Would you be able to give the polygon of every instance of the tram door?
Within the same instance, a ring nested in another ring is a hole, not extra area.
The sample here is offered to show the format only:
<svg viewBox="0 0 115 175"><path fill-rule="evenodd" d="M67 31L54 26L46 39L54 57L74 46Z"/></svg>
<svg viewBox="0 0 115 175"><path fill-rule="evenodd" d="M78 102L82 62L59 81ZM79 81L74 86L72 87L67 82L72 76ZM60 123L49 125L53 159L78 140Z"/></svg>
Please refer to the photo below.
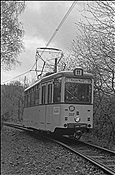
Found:
<svg viewBox="0 0 115 175"><path fill-rule="evenodd" d="M47 104L46 107L46 130L52 131L53 127L53 123L52 108L53 94L53 82L48 82L47 87L46 104Z"/></svg>
<svg viewBox="0 0 115 175"><path fill-rule="evenodd" d="M46 130L46 126L45 122L46 118L45 120L46 112L46 103L45 105L46 101L46 84L42 84L41 89L41 104L39 110L39 112L40 116L39 114L40 120L39 119L40 123L40 129L42 130Z"/></svg>

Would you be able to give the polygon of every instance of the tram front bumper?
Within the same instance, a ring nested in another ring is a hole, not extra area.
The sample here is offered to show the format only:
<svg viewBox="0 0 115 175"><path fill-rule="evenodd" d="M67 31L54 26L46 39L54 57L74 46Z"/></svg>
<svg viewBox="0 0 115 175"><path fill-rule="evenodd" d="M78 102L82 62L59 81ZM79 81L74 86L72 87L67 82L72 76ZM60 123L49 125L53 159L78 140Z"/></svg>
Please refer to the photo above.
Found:
<svg viewBox="0 0 115 175"><path fill-rule="evenodd" d="M82 123L68 123L66 128L69 129L73 129L74 131L78 131L79 130L83 132L90 132L92 129L90 124Z"/></svg>
<svg viewBox="0 0 115 175"><path fill-rule="evenodd" d="M87 124L85 123L68 123L67 126L67 128L72 128L76 129L79 128L77 129L83 128L87 128Z"/></svg>

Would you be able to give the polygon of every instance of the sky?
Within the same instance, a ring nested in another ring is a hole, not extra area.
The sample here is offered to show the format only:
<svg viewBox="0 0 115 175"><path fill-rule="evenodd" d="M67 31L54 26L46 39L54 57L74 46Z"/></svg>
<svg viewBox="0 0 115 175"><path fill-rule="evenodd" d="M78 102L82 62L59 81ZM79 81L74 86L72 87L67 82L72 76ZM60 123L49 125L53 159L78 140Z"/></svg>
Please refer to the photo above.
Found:
<svg viewBox="0 0 115 175"><path fill-rule="evenodd" d="M23 39L25 50L19 55L18 59L21 63L21 65L19 66L14 67L11 71L2 71L1 81L3 85L3 83L8 81L9 80L15 80L13 78L27 71L31 70L31 69L35 62L35 58L36 50L39 47L45 47L54 32L60 23L74 1L26 1L26 7L24 11L21 15L20 14L19 20L23 25L24 30L25 32L24 37L24 41ZM75 24L76 20L82 19L81 12L80 12L82 9L84 5L84 1L77 1L76 5L75 6L53 39L48 47L52 47L60 49L64 52L68 52L70 48L72 40L75 38L77 30ZM38 67L42 64L40 61Z"/></svg>

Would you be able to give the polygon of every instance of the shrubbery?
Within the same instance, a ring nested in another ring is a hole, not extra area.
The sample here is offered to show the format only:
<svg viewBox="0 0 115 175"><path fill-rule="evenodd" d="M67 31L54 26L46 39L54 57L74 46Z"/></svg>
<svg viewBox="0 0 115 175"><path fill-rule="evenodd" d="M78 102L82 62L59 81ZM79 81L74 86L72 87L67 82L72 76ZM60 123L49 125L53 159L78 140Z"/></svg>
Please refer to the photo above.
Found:
<svg viewBox="0 0 115 175"><path fill-rule="evenodd" d="M23 93L24 89L22 85L21 86L20 82L14 82L6 85L2 85L2 89L1 87L2 93L1 92L2 99L1 97L2 101L1 100L2 108L1 113L2 119L2 121L13 121L18 122L16 121L20 121L22 120L21 116L22 117L24 101L24 95Z"/></svg>
<svg viewBox="0 0 115 175"><path fill-rule="evenodd" d="M114 142L115 140L115 96L114 94L112 95L108 95L110 96L104 95L102 96L100 100L100 97L95 97L94 102L94 124L93 135L98 136L96 137L100 139L104 139L108 142L106 143Z"/></svg>

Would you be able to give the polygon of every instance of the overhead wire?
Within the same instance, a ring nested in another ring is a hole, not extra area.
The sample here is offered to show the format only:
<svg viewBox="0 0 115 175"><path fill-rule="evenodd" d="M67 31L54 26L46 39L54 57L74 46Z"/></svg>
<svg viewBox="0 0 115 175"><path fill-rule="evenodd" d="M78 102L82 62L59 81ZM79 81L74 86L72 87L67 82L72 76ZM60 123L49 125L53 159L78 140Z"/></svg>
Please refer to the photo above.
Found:
<svg viewBox="0 0 115 175"><path fill-rule="evenodd" d="M24 75L30 72L32 70L28 70L30 71L27 71L15 77L13 77L13 78L3 82L3 84L12 80Z"/></svg>
<svg viewBox="0 0 115 175"><path fill-rule="evenodd" d="M41 56L44 52L45 50L51 42L61 27L69 15L70 13L73 9L77 2L78 1L74 1L65 15L61 21L58 26L55 30L53 34L46 45L42 52L40 56L42 58ZM23 73L13 78L3 82L3 84L17 78L26 74L34 70L32 70L36 64L36 61L30 70ZM42 62L43 60L45 64L45 60L42 59Z"/></svg>
<svg viewBox="0 0 115 175"><path fill-rule="evenodd" d="M65 15L61 21L58 26L55 30L53 34L46 45L45 47L46 49L51 42L61 27L69 15L70 13L73 9L77 2L78 1L74 1ZM35 62L31 69L33 69L36 64L36 62ZM45 49L44 48L41 54L42 55L43 54Z"/></svg>

